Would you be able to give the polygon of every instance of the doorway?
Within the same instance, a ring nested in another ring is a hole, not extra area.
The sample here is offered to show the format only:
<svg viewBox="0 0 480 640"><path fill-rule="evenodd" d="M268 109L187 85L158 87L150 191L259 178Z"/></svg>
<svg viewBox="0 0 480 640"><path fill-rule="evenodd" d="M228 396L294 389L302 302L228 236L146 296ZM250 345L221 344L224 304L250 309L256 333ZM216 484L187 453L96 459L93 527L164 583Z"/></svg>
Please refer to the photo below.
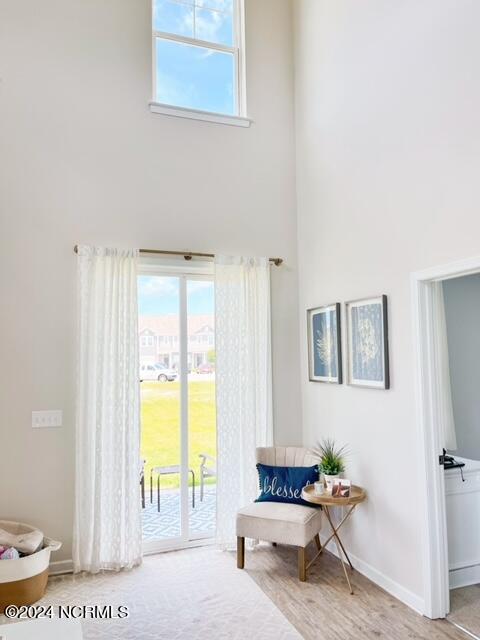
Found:
<svg viewBox="0 0 480 640"><path fill-rule="evenodd" d="M140 387L141 397L141 466L142 512L144 551L148 553L186 547L207 541L215 535L216 507L216 417L215 394L215 322L213 277L208 271L182 270L178 268L163 268L152 264L143 266L138 278Z"/></svg>
<svg viewBox="0 0 480 640"><path fill-rule="evenodd" d="M435 327L435 303L434 292L437 283L442 283L442 289L445 282L465 276L480 273L480 257L417 272L412 275L412 288L414 332L414 342L416 350L417 415L419 443L424 479L421 483L425 515L423 525L425 615L432 618L446 618L451 610L450 594L451 566L449 555L449 523L452 530L452 506L450 502L451 477L446 477L453 472L444 469L443 446L444 433L440 431L445 420L438 385L439 362L438 357L438 333ZM463 627L450 618L455 625Z"/></svg>

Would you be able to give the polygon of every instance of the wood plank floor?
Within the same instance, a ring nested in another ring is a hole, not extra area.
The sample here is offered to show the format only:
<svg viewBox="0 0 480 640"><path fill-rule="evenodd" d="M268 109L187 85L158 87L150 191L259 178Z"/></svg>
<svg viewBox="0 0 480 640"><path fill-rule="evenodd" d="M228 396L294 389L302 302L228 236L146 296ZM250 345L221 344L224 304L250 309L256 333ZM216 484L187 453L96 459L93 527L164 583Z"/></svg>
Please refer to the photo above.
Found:
<svg viewBox="0 0 480 640"><path fill-rule="evenodd" d="M466 587L450 590L450 611L449 618L478 637L480 637L480 585L478 584Z"/></svg>
<svg viewBox="0 0 480 640"><path fill-rule="evenodd" d="M297 576L297 551L294 547L261 545L254 551L246 551L245 569L306 640L367 640L383 638L387 640L465 640L468 636L445 620L432 621L416 613L357 572L353 572L352 578L355 592L353 596L349 594L339 560L327 552L311 567L306 584L299 582Z"/></svg>

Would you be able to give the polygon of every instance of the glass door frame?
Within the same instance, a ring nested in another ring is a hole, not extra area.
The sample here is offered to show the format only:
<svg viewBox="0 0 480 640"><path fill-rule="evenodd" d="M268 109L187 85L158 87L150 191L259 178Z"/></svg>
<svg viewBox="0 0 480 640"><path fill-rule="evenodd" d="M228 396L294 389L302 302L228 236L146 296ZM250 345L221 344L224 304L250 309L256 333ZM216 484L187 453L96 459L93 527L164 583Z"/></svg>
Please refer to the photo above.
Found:
<svg viewBox="0 0 480 640"><path fill-rule="evenodd" d="M213 536L209 533L190 534L189 529L188 463L189 449L189 443L188 368L188 313L187 282L193 280L214 281L214 263L203 261L190 261L187 265L184 259L164 259L141 257L138 270L137 276L177 277L179 281L179 369L180 395L180 536L164 539L157 539L143 540L143 554L147 555L165 551L175 550L213 543Z"/></svg>

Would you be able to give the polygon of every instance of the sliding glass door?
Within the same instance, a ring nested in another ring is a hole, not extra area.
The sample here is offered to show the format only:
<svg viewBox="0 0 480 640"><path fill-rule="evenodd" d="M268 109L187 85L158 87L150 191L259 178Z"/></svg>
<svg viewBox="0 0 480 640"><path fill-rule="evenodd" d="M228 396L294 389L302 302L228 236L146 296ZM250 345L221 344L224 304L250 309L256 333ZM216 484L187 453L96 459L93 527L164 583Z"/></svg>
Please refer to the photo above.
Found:
<svg viewBox="0 0 480 640"><path fill-rule="evenodd" d="M214 283L210 280L189 280L186 285L187 307L188 365L188 460L190 476L198 471L196 501L195 508L189 508L189 530L191 538L214 536L215 529L216 503L216 424L215 381L215 333L214 310Z"/></svg>
<svg viewBox="0 0 480 640"><path fill-rule="evenodd" d="M215 398L215 342L214 287L211 276L177 272L171 273L145 268L139 276L139 338L142 435L141 443L142 461L140 480L142 491L142 504L144 547L146 552L185 546L201 539L212 537L215 531L216 443Z"/></svg>

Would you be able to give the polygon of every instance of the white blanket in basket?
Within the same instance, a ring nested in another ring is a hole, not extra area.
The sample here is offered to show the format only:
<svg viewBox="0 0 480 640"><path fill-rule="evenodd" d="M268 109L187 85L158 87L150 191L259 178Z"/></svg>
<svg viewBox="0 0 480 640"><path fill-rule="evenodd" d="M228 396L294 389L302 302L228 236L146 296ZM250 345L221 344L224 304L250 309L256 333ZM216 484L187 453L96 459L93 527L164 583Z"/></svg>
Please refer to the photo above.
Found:
<svg viewBox="0 0 480 640"><path fill-rule="evenodd" d="M0 529L0 546L7 547L15 547L20 553L31 554L41 548L44 537L43 533L39 530L35 530L15 535L1 528Z"/></svg>

